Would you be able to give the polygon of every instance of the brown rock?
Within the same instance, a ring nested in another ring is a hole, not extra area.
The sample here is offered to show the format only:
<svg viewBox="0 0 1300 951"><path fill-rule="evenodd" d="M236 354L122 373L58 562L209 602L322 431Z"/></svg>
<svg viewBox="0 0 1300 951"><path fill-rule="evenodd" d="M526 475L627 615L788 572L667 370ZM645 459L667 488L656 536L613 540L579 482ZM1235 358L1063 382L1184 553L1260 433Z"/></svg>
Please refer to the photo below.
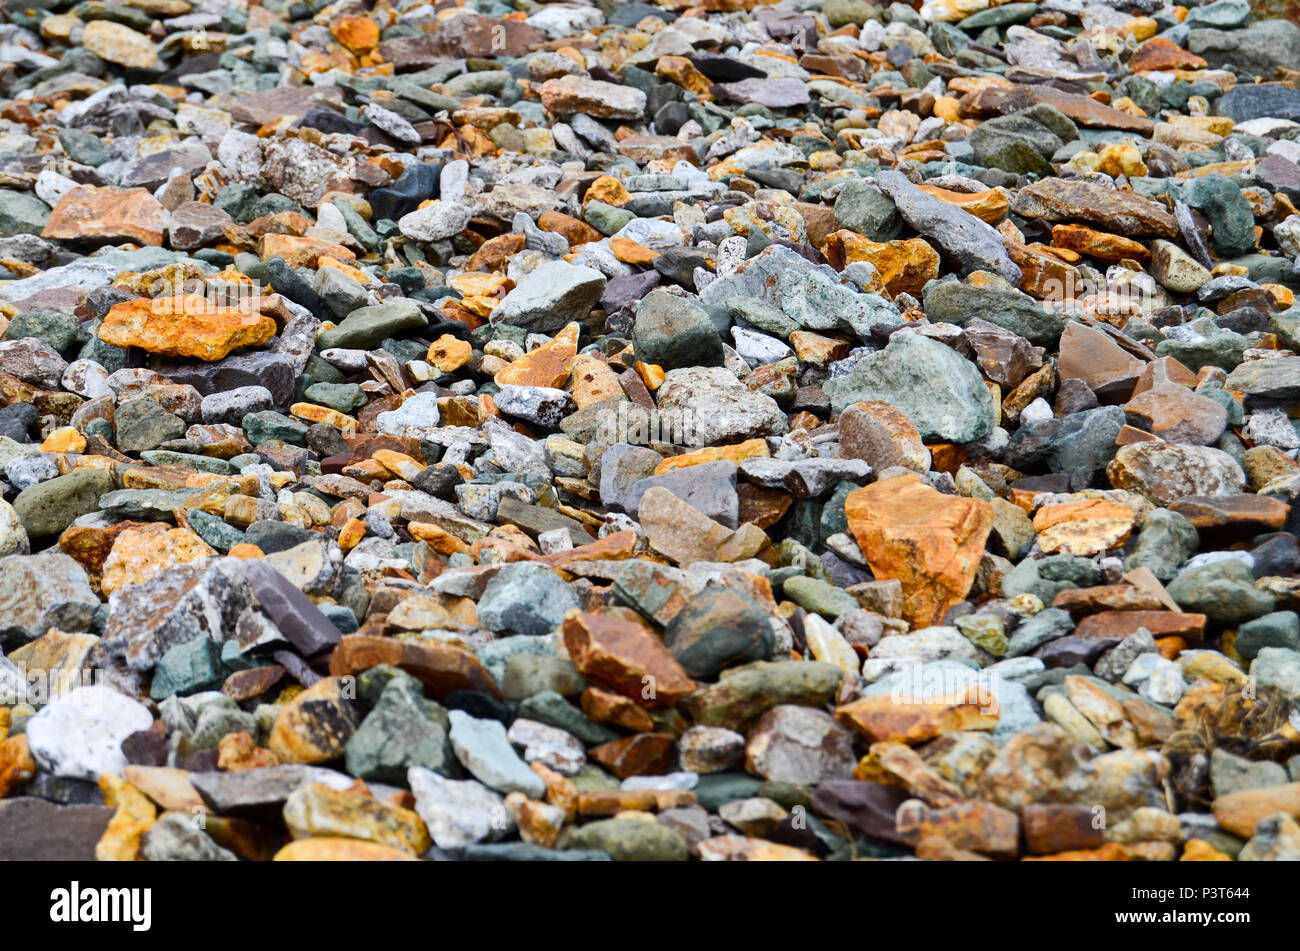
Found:
<svg viewBox="0 0 1300 951"><path fill-rule="evenodd" d="M1177 225L1172 214L1160 203L1085 180L1048 178L1019 189L1011 205L1012 211L1025 217L1046 219L1053 222L1066 221L1080 221L1130 236L1174 238L1178 235Z"/></svg>
<svg viewBox="0 0 1300 951"><path fill-rule="evenodd" d="M1131 393L1145 367L1145 363L1121 347L1101 331L1071 320L1061 335L1058 371L1061 380L1080 379L1104 401L1122 401Z"/></svg>
<svg viewBox="0 0 1300 951"><path fill-rule="evenodd" d="M637 734L600 745L589 750L589 756L614 775L621 779L643 775L662 775L672 771L675 762L676 740L672 734L661 732L637 733Z"/></svg>
<svg viewBox="0 0 1300 951"><path fill-rule="evenodd" d="M1187 70L1197 70L1206 68L1207 64L1206 60L1180 47L1171 41L1162 37L1153 37L1143 43L1129 58L1126 65L1135 73L1154 71Z"/></svg>
<svg viewBox="0 0 1300 951"><path fill-rule="evenodd" d="M895 819L897 832L906 840L915 841L928 836L940 836L957 848L1003 857L1013 857L1019 850L1020 818L1012 811L990 803L971 801L940 809L932 809L919 800L910 800L899 806Z"/></svg>
<svg viewBox="0 0 1300 951"><path fill-rule="evenodd" d="M1051 606L1065 610L1077 618L1103 611L1160 611L1166 606L1159 597L1138 587L1128 584L1117 584L1065 590L1056 595Z"/></svg>
<svg viewBox="0 0 1300 951"><path fill-rule="evenodd" d="M330 659L330 673L334 676L354 675L381 664L389 664L400 668L420 680L431 694L440 699L454 690L468 690L481 692L500 698L500 693L495 682L473 653L460 646L357 634L342 636Z"/></svg>
<svg viewBox="0 0 1300 951"><path fill-rule="evenodd" d="M1186 612L1143 610L1115 610L1096 613L1082 619L1076 628L1074 636L1082 638L1099 638L1126 637L1134 633L1141 627L1145 627L1157 638L1172 636L1181 636L1191 642L1198 643L1203 639L1206 615Z"/></svg>
<svg viewBox="0 0 1300 951"><path fill-rule="evenodd" d="M275 854L274 861L360 861L364 862L381 861L420 861L408 851L377 843L342 837L321 836L297 840L286 845Z"/></svg>
<svg viewBox="0 0 1300 951"><path fill-rule="evenodd" d="M1196 393L1184 386L1163 383L1136 395L1123 406L1129 423L1155 435L1167 442L1201 445L1212 445L1222 436L1227 426L1227 410L1220 403Z"/></svg>
<svg viewBox="0 0 1300 951"><path fill-rule="evenodd" d="M589 678L649 708L671 706L690 695L696 687L669 651L649 629L625 618L588 612L570 612L563 625L565 645L578 671Z"/></svg>
<svg viewBox="0 0 1300 951"><path fill-rule="evenodd" d="M1169 508L1185 517L1201 532L1212 532L1216 537L1249 535L1281 530L1286 522L1290 506L1277 497L1251 494L1218 496L1186 496L1170 504Z"/></svg>
<svg viewBox="0 0 1300 951"><path fill-rule="evenodd" d="M825 252L830 265L839 270L852 263L865 261L875 266L889 293L895 295L905 292L918 297L926 282L939 277L939 255L928 242L920 238L877 243L851 231L841 230L828 235Z"/></svg>
<svg viewBox="0 0 1300 951"><path fill-rule="evenodd" d="M84 185L70 189L55 206L42 232L42 237L60 240L102 242L134 241L144 245L161 246L168 223L167 209L145 188L99 187Z"/></svg>
<svg viewBox="0 0 1300 951"><path fill-rule="evenodd" d="M1144 136L1150 136L1155 124L1149 119L1132 115L1109 107L1085 95L1065 92L1045 84L1033 85L989 86L968 95L961 100L960 104L963 115L983 117L1013 113L1043 102L1053 105L1078 124L1091 127L1108 128L1134 132Z"/></svg>
<svg viewBox="0 0 1300 951"><path fill-rule="evenodd" d="M994 519L993 508L985 501L941 494L913 474L885 479L851 493L844 501L848 524L877 580L897 579L902 583L904 602L903 617L916 628L939 623L948 609L965 598L975 578Z"/></svg>
<svg viewBox="0 0 1300 951"><path fill-rule="evenodd" d="M1052 230L1052 242L1055 247L1071 250L1107 263L1114 263L1127 258L1138 261L1145 261L1150 255L1149 250L1142 244L1132 239L1076 224L1055 225Z"/></svg>
<svg viewBox="0 0 1300 951"><path fill-rule="evenodd" d="M234 99L229 111L234 122L259 126L273 122L284 116L300 117L313 108L327 101L341 102L343 97L342 88L332 86L296 86L282 85L271 89L249 94L242 94Z"/></svg>
<svg viewBox="0 0 1300 951"><path fill-rule="evenodd" d="M848 778L853 774L854 760L852 734L824 711L800 705L778 705L764 713L750 731L745 751L745 770L772 782L785 782L800 785L814 785L825 780Z"/></svg>
<svg viewBox="0 0 1300 951"><path fill-rule="evenodd" d="M1035 855L1050 855L1061 852L1101 848L1105 844L1103 820L1098 827L1098 816L1091 808L1082 805L1051 803L1029 803L1023 807L1021 814L1026 850Z"/></svg>

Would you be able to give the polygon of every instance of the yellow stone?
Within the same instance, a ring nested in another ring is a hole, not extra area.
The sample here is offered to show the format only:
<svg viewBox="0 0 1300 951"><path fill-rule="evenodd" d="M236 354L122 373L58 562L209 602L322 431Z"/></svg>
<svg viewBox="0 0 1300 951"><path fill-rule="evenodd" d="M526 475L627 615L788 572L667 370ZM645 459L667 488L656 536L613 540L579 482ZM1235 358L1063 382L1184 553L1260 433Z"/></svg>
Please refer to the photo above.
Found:
<svg viewBox="0 0 1300 951"><path fill-rule="evenodd" d="M175 566L209 557L216 553L197 535L188 529L178 528L160 530L151 527L126 529L118 537L104 563L101 586L106 595L129 586L142 583Z"/></svg>
<svg viewBox="0 0 1300 951"><path fill-rule="evenodd" d="M117 347L137 346L151 353L213 361L222 359L238 347L264 345L276 332L276 322L257 310L260 298L229 307L214 305L198 294L167 298L140 298L122 302L110 308L99 329L100 339Z"/></svg>
<svg viewBox="0 0 1300 951"><path fill-rule="evenodd" d="M468 341L464 341L451 334L444 334L431 344L426 355L426 361L443 373L452 373L470 362L473 355L472 345Z"/></svg>
<svg viewBox="0 0 1300 951"><path fill-rule="evenodd" d="M232 547L228 553L229 557L231 557L243 560L264 558L265 556L261 549L256 545L251 543L241 542Z"/></svg>
<svg viewBox="0 0 1300 951"><path fill-rule="evenodd" d="M42 443L40 447L41 452L62 453L83 453L86 447L86 441L82 434L72 427L62 427L50 433Z"/></svg>
<svg viewBox="0 0 1300 951"><path fill-rule="evenodd" d="M595 200L614 206L620 207L627 203L631 198L630 194L624 185L616 179L610 176L601 176L593 181L583 196L584 207L588 202Z"/></svg>
<svg viewBox="0 0 1300 951"><path fill-rule="evenodd" d="M748 459L768 457L770 453L765 439L756 438L733 445L706 448L666 458L655 467L654 474L659 475L683 467L720 461L731 461L738 465Z"/></svg>
<svg viewBox="0 0 1300 951"><path fill-rule="evenodd" d="M290 408L291 414L312 423L324 423L346 434L355 433L358 427L357 419L331 408L304 402L294 403Z"/></svg>
<svg viewBox="0 0 1300 951"><path fill-rule="evenodd" d="M98 861L138 861L141 837L152 828L157 819L157 809L145 795L121 777L105 774L100 777L99 784L104 794L105 804L116 809L94 851Z"/></svg>
<svg viewBox="0 0 1300 951"><path fill-rule="evenodd" d="M426 465L405 454L392 450L382 449L374 452L372 458L397 477L410 481L426 468Z"/></svg>
<svg viewBox="0 0 1300 951"><path fill-rule="evenodd" d="M591 354L577 355L573 363L570 380L570 388L575 403L579 409L610 399L623 397L623 390L617 375L608 363Z"/></svg>

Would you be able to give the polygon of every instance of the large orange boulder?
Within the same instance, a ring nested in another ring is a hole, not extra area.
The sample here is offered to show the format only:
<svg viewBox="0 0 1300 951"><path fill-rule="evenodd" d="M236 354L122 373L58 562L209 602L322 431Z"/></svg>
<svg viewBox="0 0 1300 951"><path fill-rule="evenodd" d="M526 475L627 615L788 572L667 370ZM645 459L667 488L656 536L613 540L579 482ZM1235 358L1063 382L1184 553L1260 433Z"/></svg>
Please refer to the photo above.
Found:
<svg viewBox="0 0 1300 951"><path fill-rule="evenodd" d="M106 342L120 347L137 346L151 353L213 361L222 359L236 348L265 344L276 332L276 322L258 311L255 300L232 306L215 305L199 294L160 298L139 298L119 303L111 308L100 327L99 337Z"/></svg>

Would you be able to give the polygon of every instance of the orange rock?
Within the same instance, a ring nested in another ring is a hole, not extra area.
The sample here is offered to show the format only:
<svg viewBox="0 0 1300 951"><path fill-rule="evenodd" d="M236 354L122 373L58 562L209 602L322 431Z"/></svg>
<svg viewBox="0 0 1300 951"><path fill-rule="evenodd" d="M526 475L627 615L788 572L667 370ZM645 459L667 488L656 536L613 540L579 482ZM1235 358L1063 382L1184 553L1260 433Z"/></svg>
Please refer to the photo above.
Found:
<svg viewBox="0 0 1300 951"><path fill-rule="evenodd" d="M588 751L588 755L608 771L620 779L643 775L662 775L671 771L675 761L676 741L672 734L663 732L642 732L597 746Z"/></svg>
<svg viewBox="0 0 1300 951"><path fill-rule="evenodd" d="M765 439L759 438L745 441L734 445L706 448L666 458L655 467L654 474L660 475L673 470L694 465L719 461L732 461L738 465L747 459L766 457L770 455Z"/></svg>
<svg viewBox="0 0 1300 951"><path fill-rule="evenodd" d="M27 736L23 733L0 742L0 799L4 799L29 782L35 775L37 767L30 754Z"/></svg>
<svg viewBox="0 0 1300 951"><path fill-rule="evenodd" d="M899 579L904 593L903 617L915 628L938 624L948 609L964 599L974 580L994 518L993 506L982 500L943 495L913 474L885 479L850 493L845 502L848 524L877 580Z"/></svg>
<svg viewBox="0 0 1300 951"><path fill-rule="evenodd" d="M1255 827L1259 820L1284 812L1294 819L1300 817L1300 783L1293 782L1271 787L1246 789L1219 796L1212 801L1211 810L1216 820L1223 829L1242 838L1248 838L1254 834Z"/></svg>
<svg viewBox="0 0 1300 951"><path fill-rule="evenodd" d="M656 76L674 83L704 99L712 99L712 81L697 69L685 56L663 56L658 59L655 70Z"/></svg>
<svg viewBox="0 0 1300 951"><path fill-rule="evenodd" d="M650 265L660 254L629 239L617 237L610 239L609 249L620 262L637 265Z"/></svg>
<svg viewBox="0 0 1300 951"><path fill-rule="evenodd" d="M1035 514L1033 522L1040 549L1046 554L1062 553L1084 557L1095 555L1122 544L1128 539L1136 519L1132 510L1119 503L1103 499L1084 499L1076 501L1044 506Z"/></svg>
<svg viewBox="0 0 1300 951"><path fill-rule="evenodd" d="M645 732L654 730L654 723L648 712L628 698L618 694L595 687L589 687L580 696L580 705L585 715L594 722L610 724L636 732Z"/></svg>
<svg viewBox="0 0 1300 951"><path fill-rule="evenodd" d="M1127 258L1144 262L1150 255L1149 250L1139 242L1128 238L1100 231L1078 224L1061 224L1052 227L1052 243L1057 247L1072 250L1108 263L1112 263Z"/></svg>
<svg viewBox="0 0 1300 951"><path fill-rule="evenodd" d="M125 301L112 307L100 326L99 337L106 342L121 347L137 346L151 353L213 361L222 359L238 347L263 345L276 333L275 320L261 314L256 305L256 299L233 306L217 306L197 294L153 299L141 298Z"/></svg>
<svg viewBox="0 0 1300 951"><path fill-rule="evenodd" d="M343 16L331 25L331 34L351 52L358 55L370 52L379 44L380 34L378 22L374 17L368 15Z"/></svg>
<svg viewBox="0 0 1300 951"><path fill-rule="evenodd" d="M996 225L1006 217L1009 209L1009 198L1004 190L995 188L973 193L965 193L952 191L933 185L923 184L917 187L931 196L959 207L990 225Z"/></svg>
<svg viewBox="0 0 1300 951"><path fill-rule="evenodd" d="M161 246L168 221L168 210L145 188L123 188L82 185L69 190L56 204L41 234L45 238L78 241L111 241L130 240L146 245Z"/></svg>
<svg viewBox="0 0 1300 951"><path fill-rule="evenodd" d="M837 271L851 263L863 261L873 264L879 272L887 290L893 295L905 292L919 297L924 284L938 276L940 259L938 254L928 242L920 238L879 243L871 241L852 231L840 230L828 236L825 250L827 259Z"/></svg>
<svg viewBox="0 0 1300 951"><path fill-rule="evenodd" d="M592 354L583 354L576 357L572 365L570 388L575 403L579 409L623 395L623 390L617 375L607 362Z"/></svg>
<svg viewBox="0 0 1300 951"><path fill-rule="evenodd" d="M915 745L948 733L967 730L993 730L999 721L996 701L979 697L975 688L946 698L898 703L889 693L865 697L836 709L835 716L840 722L862 734L871 743L891 741Z"/></svg>
<svg viewBox="0 0 1300 951"><path fill-rule="evenodd" d="M579 219L554 210L547 210L537 219L537 225L541 230L560 234L575 248L584 244L601 240L602 236L596 229Z"/></svg>
<svg viewBox="0 0 1300 951"><path fill-rule="evenodd" d="M333 243L309 237L280 234L265 234L258 241L258 254L264 261L274 256L280 256L293 268L303 267L316 268L321 259L326 256L337 259L355 259L355 254L347 248Z"/></svg>
<svg viewBox="0 0 1300 951"><path fill-rule="evenodd" d="M568 325L549 342L525 354L495 373L494 380L499 386L510 384L551 387L562 387L569 379L576 357L580 326L576 322Z"/></svg>
<svg viewBox="0 0 1300 951"><path fill-rule="evenodd" d="M472 346L468 341L464 341L451 334L444 334L431 344L426 355L426 361L442 373L451 373L469 363L473 354Z"/></svg>
<svg viewBox="0 0 1300 951"><path fill-rule="evenodd" d="M601 176L593 181L583 196L583 206L593 200L602 202L613 206L620 207L630 200L630 194L622 183L610 176Z"/></svg>
<svg viewBox="0 0 1300 951"><path fill-rule="evenodd" d="M1163 71L1178 69L1204 69L1207 65L1206 60L1185 50L1169 40L1159 37L1154 37L1142 43L1127 61L1128 68L1134 72Z"/></svg>
<svg viewBox="0 0 1300 951"><path fill-rule="evenodd" d="M656 635L643 625L616 616L573 611L565 619L563 629L565 644L576 668L585 676L649 708L671 706L693 693L696 686Z"/></svg>
<svg viewBox="0 0 1300 951"><path fill-rule="evenodd" d="M123 531L118 537L104 563L101 587L106 595L126 587L146 581L177 565L210 557L214 552L197 534L184 528L167 529L158 522L160 529L149 526Z"/></svg>
<svg viewBox="0 0 1300 951"><path fill-rule="evenodd" d="M1068 851L1045 856L1023 856L1020 861L1129 861L1128 854L1124 846L1117 843L1109 843L1096 849Z"/></svg>
<svg viewBox="0 0 1300 951"><path fill-rule="evenodd" d="M1218 850L1203 839L1190 839L1185 844L1183 853L1179 860L1184 861L1233 861L1232 857Z"/></svg>
<svg viewBox="0 0 1300 951"><path fill-rule="evenodd" d="M74 427L62 427L50 433L41 444L39 451L53 453L83 453L86 447L86 439Z"/></svg>

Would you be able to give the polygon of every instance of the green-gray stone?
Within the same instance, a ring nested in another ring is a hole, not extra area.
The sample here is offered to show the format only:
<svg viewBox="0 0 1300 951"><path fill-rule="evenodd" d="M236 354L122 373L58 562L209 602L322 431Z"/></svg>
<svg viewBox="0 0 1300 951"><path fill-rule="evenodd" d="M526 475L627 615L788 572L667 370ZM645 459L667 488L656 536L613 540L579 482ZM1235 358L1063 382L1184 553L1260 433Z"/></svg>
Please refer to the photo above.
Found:
<svg viewBox="0 0 1300 951"><path fill-rule="evenodd" d="M1141 525L1135 547L1125 560L1125 569L1132 570L1142 567L1150 569L1157 578L1166 582L1174 578L1182 564L1195 552L1199 544L1199 533L1189 520L1179 513L1163 508L1153 508Z"/></svg>
<svg viewBox="0 0 1300 951"><path fill-rule="evenodd" d="M73 471L30 487L19 493L12 505L28 535L32 537L42 537L59 534L80 516L98 510L101 497L115 489L113 476L104 470L86 468Z"/></svg>
<svg viewBox="0 0 1300 951"><path fill-rule="evenodd" d="M1244 661L1253 660L1264 647L1300 650L1300 618L1295 611L1278 611L1264 615L1239 626L1232 646Z"/></svg>
<svg viewBox="0 0 1300 951"><path fill-rule="evenodd" d="M518 712L520 717L537 721L569 732L589 747L618 739L620 734L609 728L593 722L579 709L554 690L543 690L529 696L520 703Z"/></svg>
<svg viewBox="0 0 1300 951"><path fill-rule="evenodd" d="M245 415L242 420L242 426L249 440L256 446L264 442L275 440L299 446L305 446L307 437L307 425L276 412L268 410Z"/></svg>
<svg viewBox="0 0 1300 951"><path fill-rule="evenodd" d="M688 861L690 853L687 844L678 833L655 821L629 818L617 818L590 823L575 830L565 846L572 849L595 849L608 853L613 861Z"/></svg>
<svg viewBox="0 0 1300 951"><path fill-rule="evenodd" d="M308 401L334 409L349 416L368 402L368 397L359 384L344 384L324 382L317 382L306 388L305 395Z"/></svg>
<svg viewBox="0 0 1300 951"><path fill-rule="evenodd" d="M225 671L221 663L221 647L209 637L202 636L172 648L165 653L154 668L149 697L158 702L176 694L186 695L218 686L225 679Z"/></svg>
<svg viewBox="0 0 1300 951"><path fill-rule="evenodd" d="M350 775L379 782L404 783L409 766L422 766L449 778L458 778L459 772L447 735L448 718L445 710L438 704L425 698L421 684L409 675L392 678L380 694L378 701L346 744L345 751L346 770Z"/></svg>
<svg viewBox="0 0 1300 951"><path fill-rule="evenodd" d="M65 353L74 347L79 347L87 338L86 330L73 314L54 311L32 311L16 315L11 321L4 335L4 339L15 340L31 337L38 338L60 353Z"/></svg>
<svg viewBox="0 0 1300 951"><path fill-rule="evenodd" d="M386 303L357 309L335 327L322 333L317 340L317 350L322 351L333 348L364 349L376 349L385 338L410 330L416 330L427 326L428 321L416 303L410 300L395 300Z"/></svg>
<svg viewBox="0 0 1300 951"><path fill-rule="evenodd" d="M882 242L896 239L902 230L902 221L892 200L864 179L851 179L840 192L834 204L834 215L840 225L862 235L872 241Z"/></svg>
<svg viewBox="0 0 1300 951"><path fill-rule="evenodd" d="M1169 595L1185 610L1202 613L1213 623L1224 626L1236 626L1269 613L1274 609L1274 598L1255 587L1251 568L1243 561L1234 558L1186 569L1178 574L1168 586Z"/></svg>
<svg viewBox="0 0 1300 951"><path fill-rule="evenodd" d="M800 575L793 577L786 581L783 588L784 594L793 601L806 609L834 620L844 614L859 608L858 601L843 590L827 582Z"/></svg>
<svg viewBox="0 0 1300 951"><path fill-rule="evenodd" d="M571 660L556 656L519 654L507 660L501 691L507 700L524 700L541 692L552 692L565 696L572 696L581 693L587 686L585 679L578 673Z"/></svg>
<svg viewBox="0 0 1300 951"><path fill-rule="evenodd" d="M205 542L218 551L226 552L244 540L243 532L227 523L220 517L195 508L187 514L190 526Z"/></svg>
<svg viewBox="0 0 1300 951"><path fill-rule="evenodd" d="M32 194L4 188L0 190L0 236L11 236L19 234L28 234L39 235L47 224L50 212L50 207Z"/></svg>
<svg viewBox="0 0 1300 951"><path fill-rule="evenodd" d="M828 663L799 661L762 661L723 671L717 684L698 690L686 701L693 721L700 725L742 729L772 707L783 704L794 704L821 707L831 702L844 674L838 667Z"/></svg>
<svg viewBox="0 0 1300 951"><path fill-rule="evenodd" d="M1026 338L1037 346L1054 347L1064 327L1064 321L1028 295L1014 289L989 286L976 287L953 279L929 283L924 292L924 308L929 320L964 327L976 318L986 320Z"/></svg>
<svg viewBox="0 0 1300 951"><path fill-rule="evenodd" d="M968 443L989 435L994 427L995 413L991 395L980 374L973 364L942 343L914 333L896 333L891 336L885 349L863 357L848 375L827 381L823 388L837 414L860 400L883 400L905 413L923 438Z"/></svg>

